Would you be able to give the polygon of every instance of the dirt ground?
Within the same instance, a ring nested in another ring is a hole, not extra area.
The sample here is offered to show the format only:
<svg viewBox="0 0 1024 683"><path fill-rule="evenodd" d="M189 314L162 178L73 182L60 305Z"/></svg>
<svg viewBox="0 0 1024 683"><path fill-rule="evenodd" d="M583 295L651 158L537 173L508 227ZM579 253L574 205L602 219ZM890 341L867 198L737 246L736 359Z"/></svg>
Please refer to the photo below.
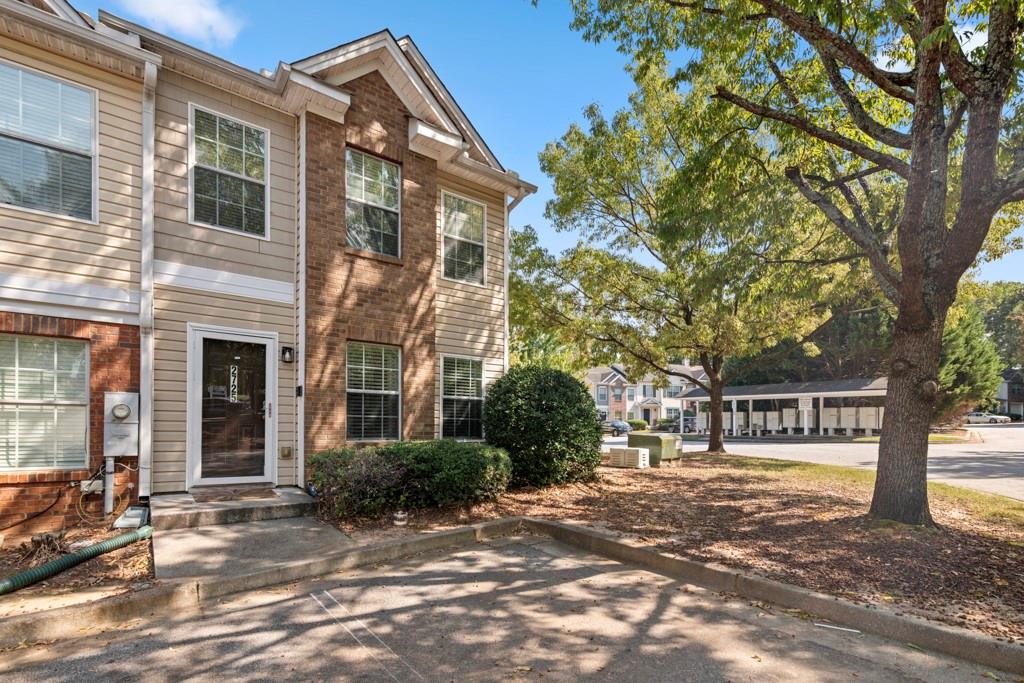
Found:
<svg viewBox="0 0 1024 683"><path fill-rule="evenodd" d="M932 514L940 527L926 530L873 523L865 518L871 495L871 473L831 467L748 458L692 454L676 466L644 470L600 468L598 482L508 493L496 502L462 510L412 513L407 527L391 527L389 520L361 520L338 525L357 540L420 532L508 515L532 515L584 524L640 540L661 551L750 570L771 578L866 603L892 605L912 614L980 631L1012 642L1024 640L1024 503L933 485L931 492Z"/></svg>
<svg viewBox="0 0 1024 683"><path fill-rule="evenodd" d="M89 560L51 578L20 590L15 594L0 598L0 617L38 609L41 603L49 603L50 607L76 601L76 596L107 596L147 587L152 584L153 576L150 545L149 540L129 545ZM0 577L4 577L41 565L77 548L77 544L93 544L121 534L126 530L107 530L108 523L96 524L83 523L65 529L63 536L40 544L26 543L0 551Z"/></svg>

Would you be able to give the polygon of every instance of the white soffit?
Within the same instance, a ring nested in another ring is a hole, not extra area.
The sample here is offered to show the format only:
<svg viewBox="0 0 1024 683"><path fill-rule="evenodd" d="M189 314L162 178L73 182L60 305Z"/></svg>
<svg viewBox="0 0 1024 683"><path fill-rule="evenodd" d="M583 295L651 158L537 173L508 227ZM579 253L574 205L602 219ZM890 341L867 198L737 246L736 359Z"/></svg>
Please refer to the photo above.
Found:
<svg viewBox="0 0 1024 683"><path fill-rule="evenodd" d="M373 71L379 71L392 89L415 116L453 135L460 135L459 129L389 32L385 30L291 64L294 69L315 75L322 74L325 82L335 86L339 86Z"/></svg>
<svg viewBox="0 0 1024 683"><path fill-rule="evenodd" d="M410 118L408 134L409 138L409 150L434 159L448 161L465 150L466 144L460 136L448 133L418 119Z"/></svg>

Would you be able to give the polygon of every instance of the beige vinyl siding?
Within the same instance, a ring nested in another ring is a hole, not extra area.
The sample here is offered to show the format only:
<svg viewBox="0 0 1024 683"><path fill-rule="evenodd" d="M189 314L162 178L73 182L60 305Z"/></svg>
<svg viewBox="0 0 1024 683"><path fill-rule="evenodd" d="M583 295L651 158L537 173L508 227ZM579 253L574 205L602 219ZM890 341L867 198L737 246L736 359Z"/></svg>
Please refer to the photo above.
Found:
<svg viewBox="0 0 1024 683"><path fill-rule="evenodd" d="M141 180L141 83L84 65L5 38L0 38L0 58L95 90L98 97L97 223L28 211L0 204L0 269L34 277L125 288L137 288L139 284L140 258Z"/></svg>
<svg viewBox="0 0 1024 683"><path fill-rule="evenodd" d="M186 469L187 323L191 322L268 332L278 332L278 346L296 346L293 307L289 305L173 287L157 286L156 291L153 473L153 492L160 493L183 491L186 484ZM297 483L295 450L296 420L295 377L294 366L278 360L278 393L274 412L277 422L277 448L292 447L293 458L277 461L278 485L293 485Z"/></svg>
<svg viewBox="0 0 1024 683"><path fill-rule="evenodd" d="M505 226L504 196L498 192L477 186L461 178L439 172L437 206L438 254L435 343L437 356L436 417L435 433L440 436L441 408L441 356L448 355L473 357L483 360L483 376L485 388L503 374L505 335L504 306L505 289L504 274L505 248L504 240ZM446 191L483 203L486 207L485 280L483 285L451 281L443 277L442 193Z"/></svg>
<svg viewBox="0 0 1024 683"><path fill-rule="evenodd" d="M156 105L155 182L156 229L155 242L156 259L291 282L294 278L295 238L295 118L288 115L220 90L172 71L163 70L158 82ZM189 102L201 108L222 114L270 131L268 148L270 162L267 177L270 187L268 213L269 240L191 224L188 220L189 193L188 170Z"/></svg>

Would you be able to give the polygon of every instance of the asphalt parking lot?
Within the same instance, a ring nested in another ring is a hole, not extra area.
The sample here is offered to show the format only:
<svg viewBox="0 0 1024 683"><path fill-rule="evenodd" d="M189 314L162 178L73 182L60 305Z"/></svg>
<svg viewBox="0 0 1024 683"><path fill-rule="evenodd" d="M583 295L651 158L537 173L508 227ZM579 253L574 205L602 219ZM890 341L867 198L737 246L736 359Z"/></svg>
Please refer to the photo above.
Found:
<svg viewBox="0 0 1024 683"><path fill-rule="evenodd" d="M0 673L5 681L216 681L297 680L368 681L592 680L627 681L985 681L994 675L980 667L868 635L824 627L772 607L709 592L656 574L566 548L546 538L523 536L497 540L452 551L425 554L398 564L361 569L320 580L255 592L225 600L200 617L180 620L169 614L119 631L89 635L75 641L7 652L0 659Z"/></svg>
<svg viewBox="0 0 1024 683"><path fill-rule="evenodd" d="M929 449L929 479L1024 500L1024 423L1001 425L970 425L981 437L981 442L944 444L932 444ZM874 469L877 463L878 443L828 442L801 443L781 436L750 440L732 441L726 436L726 448L728 452L742 455ZM705 450L706 442L688 441L684 443L684 450ZM616 438L606 437L605 443L626 444L626 436Z"/></svg>

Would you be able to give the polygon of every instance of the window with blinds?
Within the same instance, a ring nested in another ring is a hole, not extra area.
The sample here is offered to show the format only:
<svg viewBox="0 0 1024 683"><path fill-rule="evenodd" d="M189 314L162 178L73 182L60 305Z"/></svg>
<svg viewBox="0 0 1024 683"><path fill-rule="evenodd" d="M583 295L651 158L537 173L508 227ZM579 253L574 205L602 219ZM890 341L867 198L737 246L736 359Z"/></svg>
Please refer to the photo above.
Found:
<svg viewBox="0 0 1024 683"><path fill-rule="evenodd" d="M84 342L61 339L0 335L0 470L44 469L48 468L79 469L87 467L88 402L89 398L88 345Z"/></svg>
<svg viewBox="0 0 1024 683"><path fill-rule="evenodd" d="M94 170L96 113L95 91L0 61L0 203L87 220L94 220Z"/></svg>
<svg viewBox="0 0 1024 683"><path fill-rule="evenodd" d="M442 438L452 438L483 439L482 420L483 400L482 361L468 358L445 356L442 360Z"/></svg>
<svg viewBox="0 0 1024 683"><path fill-rule="evenodd" d="M444 276L450 279L479 284L484 284L485 236L485 217L486 213L484 204L445 192L443 196L444 268Z"/></svg>
<svg viewBox="0 0 1024 683"><path fill-rule="evenodd" d="M400 438L400 392L400 353L398 348L350 341L347 346L347 395L347 438L351 440L396 440Z"/></svg>
<svg viewBox="0 0 1024 683"><path fill-rule="evenodd" d="M400 256L400 169L398 165L353 149L346 149L346 226L348 246L359 249L396 257Z"/></svg>
<svg viewBox="0 0 1024 683"><path fill-rule="evenodd" d="M268 145L268 132L233 119L197 108L192 108L193 155L192 184L192 218L194 222L261 237L267 237L267 185L265 177L268 171L267 151Z"/></svg>

